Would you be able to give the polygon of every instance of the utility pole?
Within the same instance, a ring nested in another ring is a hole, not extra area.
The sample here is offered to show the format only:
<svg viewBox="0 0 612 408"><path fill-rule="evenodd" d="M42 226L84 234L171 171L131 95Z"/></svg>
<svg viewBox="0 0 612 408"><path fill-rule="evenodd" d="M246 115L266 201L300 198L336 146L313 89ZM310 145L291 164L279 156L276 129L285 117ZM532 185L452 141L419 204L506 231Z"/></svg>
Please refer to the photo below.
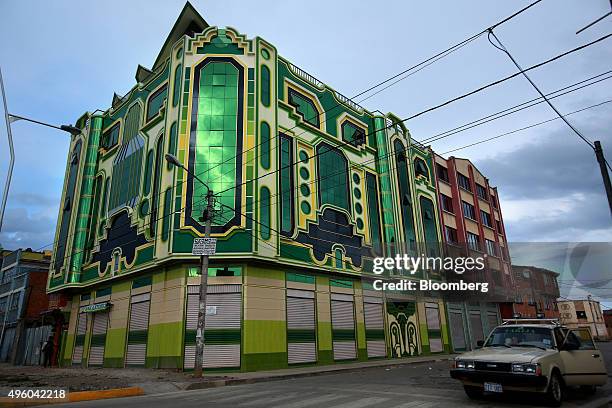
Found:
<svg viewBox="0 0 612 408"><path fill-rule="evenodd" d="M208 275L209 255L201 255L201 280L199 296L199 300L198 317L196 333L196 349L195 356L194 377L200 378L203 374L204 333L205 331L206 305ZM202 217L205 222L205 238L210 238L211 230L212 217L214 209L214 198L212 190L209 189L206 196L207 201L207 205Z"/></svg>
<svg viewBox="0 0 612 408"><path fill-rule="evenodd" d="M609 205L611 214L612 214L612 186L607 166L602 147L600 141L594 141L594 148L596 157L599 164L602 176Z"/></svg>

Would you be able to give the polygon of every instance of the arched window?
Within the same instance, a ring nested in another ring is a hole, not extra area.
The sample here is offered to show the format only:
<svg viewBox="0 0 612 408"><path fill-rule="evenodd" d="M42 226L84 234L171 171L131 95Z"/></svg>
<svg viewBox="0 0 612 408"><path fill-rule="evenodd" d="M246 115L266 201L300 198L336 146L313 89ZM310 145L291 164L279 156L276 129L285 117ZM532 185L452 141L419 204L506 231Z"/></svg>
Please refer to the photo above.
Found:
<svg viewBox="0 0 612 408"><path fill-rule="evenodd" d="M141 108L139 104L135 104L127 111L123 132L122 143L116 156L113 163L112 178L109 205L109 211L113 212L118 209L126 206L134 208L139 196L140 188L140 180L145 140L139 133L141 114Z"/></svg>
<svg viewBox="0 0 612 408"><path fill-rule="evenodd" d="M362 128L348 121L344 121L341 126L342 140L346 143L352 144L353 146L357 146L361 145L365 143L365 133Z"/></svg>
<svg viewBox="0 0 612 408"><path fill-rule="evenodd" d="M265 186L263 186L260 191L260 228L260 235L262 239L266 240L270 239L270 225L271 219L270 215L271 211L270 206L270 190Z"/></svg>
<svg viewBox="0 0 612 408"><path fill-rule="evenodd" d="M172 104L174 108L177 106L180 100L181 87L182 65L180 64L176 67L174 75L173 94L173 100Z"/></svg>
<svg viewBox="0 0 612 408"><path fill-rule="evenodd" d="M422 176L428 179L429 181L429 175L428 168L425 162L425 161L420 158L415 158L414 162L415 172L417 176Z"/></svg>
<svg viewBox="0 0 612 408"><path fill-rule="evenodd" d="M161 185L160 187L161 174L164 158L164 139L162 135L158 139L156 146L155 159L155 169L153 181L153 189L151 199L151 213L149 224L151 236L155 236L158 215L159 211L158 210L160 198Z"/></svg>
<svg viewBox="0 0 612 408"><path fill-rule="evenodd" d="M330 204L346 210L350 212L348 162L344 155L337 149L327 144L320 144L317 148L318 178L319 197L320 205L326 204Z"/></svg>
<svg viewBox="0 0 612 408"><path fill-rule="evenodd" d="M265 122L261 122L260 129L260 140L261 138L260 147L260 156L261 164L264 169L270 169L270 126Z"/></svg>
<svg viewBox="0 0 612 408"><path fill-rule="evenodd" d="M437 224L435 218L435 212L432 200L424 197L420 197L421 216L425 238L425 244L428 256L434 257L439 255L438 246Z"/></svg>
<svg viewBox="0 0 612 408"><path fill-rule="evenodd" d="M270 71L267 66L263 65L261 67L261 101L264 106L269 107L270 105L271 94L271 90Z"/></svg>
<svg viewBox="0 0 612 408"><path fill-rule="evenodd" d="M318 128L320 125L320 113L317 108L314 102L308 97L290 88L289 91L289 98L288 100L290 105L294 106L304 121Z"/></svg>
<svg viewBox="0 0 612 408"><path fill-rule="evenodd" d="M404 229L404 238L408 250L412 251L416 250L416 239L412 208L412 200L410 188L407 161L407 157L404 145L400 140L394 140L394 149L397 179L401 200L400 204Z"/></svg>

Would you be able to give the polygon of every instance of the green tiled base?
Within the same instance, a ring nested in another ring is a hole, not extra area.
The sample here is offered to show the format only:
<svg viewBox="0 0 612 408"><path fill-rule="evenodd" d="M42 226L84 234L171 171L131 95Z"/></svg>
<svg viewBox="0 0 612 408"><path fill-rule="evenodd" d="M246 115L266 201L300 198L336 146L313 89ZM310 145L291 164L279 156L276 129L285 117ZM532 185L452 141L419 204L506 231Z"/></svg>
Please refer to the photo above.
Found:
<svg viewBox="0 0 612 408"><path fill-rule="evenodd" d="M122 358L104 358L104 360L103 367L108 368L120 368L124 367L124 359Z"/></svg>
<svg viewBox="0 0 612 408"><path fill-rule="evenodd" d="M286 368L288 367L287 360L288 356L287 353L256 353L252 354L243 354L242 359L242 371L254 371Z"/></svg>
<svg viewBox="0 0 612 408"><path fill-rule="evenodd" d="M332 350L318 350L318 363L319 365L323 365L334 364L333 355L333 354Z"/></svg>
<svg viewBox="0 0 612 408"><path fill-rule="evenodd" d="M145 364L145 368L162 368L183 369L183 356L157 356L155 357L146 357Z"/></svg>
<svg viewBox="0 0 612 408"><path fill-rule="evenodd" d="M358 360L363 361L367 361L368 359L367 354L367 350L365 349L358 349Z"/></svg>

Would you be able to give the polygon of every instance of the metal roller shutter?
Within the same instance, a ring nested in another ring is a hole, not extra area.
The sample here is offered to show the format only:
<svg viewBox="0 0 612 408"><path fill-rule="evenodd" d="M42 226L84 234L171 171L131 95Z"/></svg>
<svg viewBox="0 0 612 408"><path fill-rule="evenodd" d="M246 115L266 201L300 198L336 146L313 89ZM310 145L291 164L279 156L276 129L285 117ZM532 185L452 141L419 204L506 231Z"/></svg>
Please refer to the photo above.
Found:
<svg viewBox="0 0 612 408"><path fill-rule="evenodd" d="M300 297L287 296L287 307L288 352L288 364L300 363L316 362L316 333L315 329L316 325L314 293L307 291L301 291L292 290L287 293L300 296Z"/></svg>
<svg viewBox="0 0 612 408"><path fill-rule="evenodd" d="M488 323L488 331L486 334L488 335L496 326L497 328L498 322L497 315L493 313L488 313L487 317Z"/></svg>
<svg viewBox="0 0 612 408"><path fill-rule="evenodd" d="M466 351L466 343L464 326L463 321L463 317L462 312L450 311L450 325L451 335L454 351Z"/></svg>
<svg viewBox="0 0 612 408"><path fill-rule="evenodd" d="M83 355L84 347L82 343L87 329L87 313L79 313L77 319L76 337L74 351L73 349L72 364L81 364Z"/></svg>
<svg viewBox="0 0 612 408"><path fill-rule="evenodd" d="M426 303L426 319L429 335L429 342L430 352L439 352L443 351L443 346L441 337L440 324L440 317L438 305L434 303Z"/></svg>
<svg viewBox="0 0 612 408"><path fill-rule="evenodd" d="M472 347L475 348L478 340L484 340L482 322L480 312L476 311L474 312L470 312L470 316L471 336L473 342Z"/></svg>
<svg viewBox="0 0 612 408"><path fill-rule="evenodd" d="M333 344L334 360L356 359L354 303L354 301L334 300L332 296L331 304L332 316Z"/></svg>
<svg viewBox="0 0 612 408"><path fill-rule="evenodd" d="M384 328L383 307L382 303L370 303L370 298L364 298L364 314L365 322L367 351L368 357L386 357L386 344L384 338ZM381 332L383 338L369 338L371 332Z"/></svg>
<svg viewBox="0 0 612 408"><path fill-rule="evenodd" d="M150 306L150 294L146 293L147 296L140 295L132 297L130 315L128 341L125 360L125 364L131 366L144 366L146 358L146 345L148 337L148 333Z"/></svg>
<svg viewBox="0 0 612 408"><path fill-rule="evenodd" d="M88 365L93 366L98 366L103 365L104 351L104 346L108 324L108 319L109 315L108 312L100 312L94 314L93 321L91 344L89 354Z"/></svg>
<svg viewBox="0 0 612 408"><path fill-rule="evenodd" d="M222 336L231 332L232 338L240 339L242 299L241 285L209 285L207 293L207 310L205 325L204 367L240 367L240 354L241 350L240 343ZM199 302L199 286L188 286L187 294L186 321L186 331L193 333L197 328L197 322ZM195 360L195 340L185 342L184 368L193 368ZM214 344L205 344L213 341L211 338L215 338Z"/></svg>

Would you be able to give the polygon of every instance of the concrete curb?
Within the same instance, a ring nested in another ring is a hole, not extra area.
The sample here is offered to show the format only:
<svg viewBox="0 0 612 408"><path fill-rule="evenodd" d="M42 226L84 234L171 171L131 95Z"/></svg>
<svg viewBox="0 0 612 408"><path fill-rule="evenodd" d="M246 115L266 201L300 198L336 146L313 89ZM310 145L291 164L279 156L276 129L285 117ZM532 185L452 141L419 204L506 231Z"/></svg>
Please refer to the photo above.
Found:
<svg viewBox="0 0 612 408"><path fill-rule="evenodd" d="M317 371L282 373L283 370L277 370L280 372L259 377L241 378L230 378L221 380L205 381L201 382L191 383L184 388L186 390L193 390L247 384L251 384L261 382L266 382L300 378L324 375L331 375L341 373L348 373L361 371L374 368L389 367L394 367L406 365L411 365L424 364L442 361L447 361L451 355L445 355L440 357L425 360L413 361L409 359L392 361L385 361L380 364L355 367L351 367L333 366L333 368L325 367L321 367L321 370Z"/></svg>

